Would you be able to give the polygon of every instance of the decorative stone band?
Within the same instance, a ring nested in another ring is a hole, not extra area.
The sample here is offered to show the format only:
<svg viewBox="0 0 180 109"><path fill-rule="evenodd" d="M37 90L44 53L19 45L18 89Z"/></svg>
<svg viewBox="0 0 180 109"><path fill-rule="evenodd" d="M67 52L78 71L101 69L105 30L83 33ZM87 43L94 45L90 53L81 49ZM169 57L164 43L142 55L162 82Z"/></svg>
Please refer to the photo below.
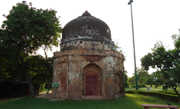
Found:
<svg viewBox="0 0 180 109"><path fill-rule="evenodd" d="M61 40L61 44L65 43L76 40L87 40L91 41L89 40L94 41L105 41L105 42L110 44L113 45L114 45L114 42L110 40L107 38L103 37L99 37L95 38L87 36L79 36L75 38L71 38L63 39Z"/></svg>
<svg viewBox="0 0 180 109"><path fill-rule="evenodd" d="M95 43L99 42L104 45L106 45L110 48L112 49L110 50L115 50L115 47L114 42L104 37L102 37L98 39L97 38L95 39L91 38L93 37L83 36L84 37L78 36L77 38L73 38L65 39L61 40L61 44L60 45L62 50L65 46L67 48L69 46L73 46L71 45L75 46L77 41L78 43L79 41L82 42L90 42Z"/></svg>

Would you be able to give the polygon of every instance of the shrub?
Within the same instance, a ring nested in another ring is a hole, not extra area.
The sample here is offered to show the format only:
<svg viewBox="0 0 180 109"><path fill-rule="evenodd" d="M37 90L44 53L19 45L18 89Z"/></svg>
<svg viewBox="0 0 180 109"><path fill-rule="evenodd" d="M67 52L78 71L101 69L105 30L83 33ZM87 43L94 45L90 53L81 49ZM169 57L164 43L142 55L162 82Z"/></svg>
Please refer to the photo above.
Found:
<svg viewBox="0 0 180 109"><path fill-rule="evenodd" d="M158 91L162 93L175 95L177 94L169 92L162 91Z"/></svg>
<svg viewBox="0 0 180 109"><path fill-rule="evenodd" d="M37 84L34 84L35 92L36 90L36 95L40 95L38 94L43 91L45 88L45 84L39 84L41 85Z"/></svg>
<svg viewBox="0 0 180 109"><path fill-rule="evenodd" d="M138 85L139 88L144 87L146 87L146 85ZM133 89L134 88L137 86L133 85Z"/></svg>
<svg viewBox="0 0 180 109"><path fill-rule="evenodd" d="M125 82L125 87L128 88L129 86L127 82Z"/></svg>
<svg viewBox="0 0 180 109"><path fill-rule="evenodd" d="M7 80L3 82L0 82L0 98L8 98L6 97L10 98L13 97L17 97L24 96L28 94L28 85L27 84L23 84L10 81Z"/></svg>

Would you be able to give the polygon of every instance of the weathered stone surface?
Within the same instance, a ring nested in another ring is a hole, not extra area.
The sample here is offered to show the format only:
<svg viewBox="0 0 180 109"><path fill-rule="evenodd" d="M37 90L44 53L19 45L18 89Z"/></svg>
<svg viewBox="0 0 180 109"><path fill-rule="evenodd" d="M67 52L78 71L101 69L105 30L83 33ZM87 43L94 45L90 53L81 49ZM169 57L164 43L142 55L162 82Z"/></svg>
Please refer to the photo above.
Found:
<svg viewBox="0 0 180 109"><path fill-rule="evenodd" d="M68 99L76 99L74 100L79 99L82 97L81 92L81 86L78 84L69 84L68 97Z"/></svg>
<svg viewBox="0 0 180 109"><path fill-rule="evenodd" d="M105 90L107 99L108 98L115 98L116 96L116 88L115 84L105 84Z"/></svg>
<svg viewBox="0 0 180 109"><path fill-rule="evenodd" d="M58 77L60 81L60 91L62 92L66 92L67 86L67 72L61 72L58 76Z"/></svg>

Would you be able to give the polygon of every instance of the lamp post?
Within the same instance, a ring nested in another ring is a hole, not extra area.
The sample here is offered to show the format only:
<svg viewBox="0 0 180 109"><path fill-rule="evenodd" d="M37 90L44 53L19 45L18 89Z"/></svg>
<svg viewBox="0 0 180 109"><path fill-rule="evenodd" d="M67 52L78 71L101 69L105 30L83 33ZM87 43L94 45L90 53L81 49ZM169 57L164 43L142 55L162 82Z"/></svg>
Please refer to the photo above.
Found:
<svg viewBox="0 0 180 109"><path fill-rule="evenodd" d="M137 76L136 63L136 58L135 51L135 47L134 34L133 20L132 8L132 4L133 0L131 0L128 2L128 6L129 4L131 9L131 14L132 28L132 32L133 44L134 56L134 60L135 74L135 78L136 86L136 90L138 90L138 85L137 78L138 80Z"/></svg>

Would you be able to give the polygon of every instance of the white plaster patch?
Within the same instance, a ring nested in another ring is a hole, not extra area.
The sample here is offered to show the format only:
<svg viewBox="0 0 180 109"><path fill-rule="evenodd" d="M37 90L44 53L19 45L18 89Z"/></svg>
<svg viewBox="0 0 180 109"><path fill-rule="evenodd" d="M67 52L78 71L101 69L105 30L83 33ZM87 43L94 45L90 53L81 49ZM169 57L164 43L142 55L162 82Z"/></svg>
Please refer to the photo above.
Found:
<svg viewBox="0 0 180 109"><path fill-rule="evenodd" d="M113 70L115 66L115 62L113 57L106 57L106 60L105 60L107 67L108 72L109 71Z"/></svg>
<svg viewBox="0 0 180 109"><path fill-rule="evenodd" d="M107 29L107 33L111 32L109 31L111 30Z"/></svg>
<svg viewBox="0 0 180 109"><path fill-rule="evenodd" d="M74 81L80 80L79 79L79 74L77 73L78 74L70 73L69 72L68 78L69 76L69 80L71 84L75 82Z"/></svg>

